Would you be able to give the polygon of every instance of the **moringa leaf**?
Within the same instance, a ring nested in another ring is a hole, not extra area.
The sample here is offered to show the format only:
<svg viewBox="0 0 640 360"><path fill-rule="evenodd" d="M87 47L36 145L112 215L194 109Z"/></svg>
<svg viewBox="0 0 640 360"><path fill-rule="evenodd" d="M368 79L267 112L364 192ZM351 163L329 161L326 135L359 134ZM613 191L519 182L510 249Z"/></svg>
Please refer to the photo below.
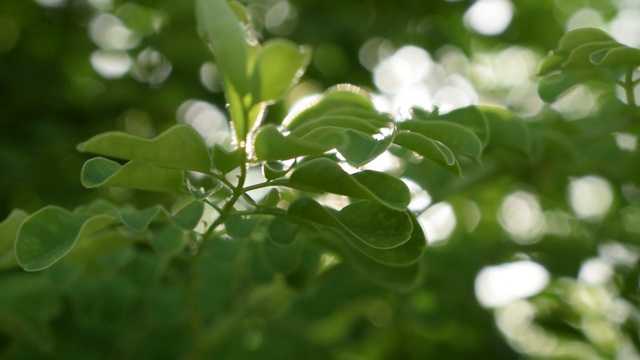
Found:
<svg viewBox="0 0 640 360"><path fill-rule="evenodd" d="M240 21L249 19L239 19L236 15L238 12L231 8L227 0L196 0L196 9L198 33L209 45L216 58L217 65L223 75L233 86L240 94L246 93L247 85L248 54L247 43L245 39L245 32Z"/></svg>
<svg viewBox="0 0 640 360"><path fill-rule="evenodd" d="M261 102L270 102L280 98L296 83L306 67L310 58L310 50L306 47L297 45L289 40L283 39L271 39L265 43L263 47L257 56L253 73L249 81L254 103Z"/></svg>
<svg viewBox="0 0 640 360"><path fill-rule="evenodd" d="M81 172L81 181L82 185L88 188L103 187L119 187L158 192L179 193L184 180L184 172L180 170L169 169L149 163L133 160L122 166L116 162L100 157L88 160L84 165Z"/></svg>
<svg viewBox="0 0 640 360"><path fill-rule="evenodd" d="M116 218L104 215L91 216L73 213L59 207L47 206L33 214L23 222L18 231L15 247L15 253L19 265L28 271L36 271L46 269L70 252L77 242L99 230L120 223Z"/></svg>
<svg viewBox="0 0 640 360"><path fill-rule="evenodd" d="M155 138L149 139L131 135L123 132L109 132L98 135L78 145L78 151L93 153L104 156L128 160L134 160L151 163L172 169L191 170L206 173L210 172L211 162L209 152L203 139L191 126L182 124L174 126Z"/></svg>
<svg viewBox="0 0 640 360"><path fill-rule="evenodd" d="M317 231L322 232L319 227L328 227L340 231L345 235L360 242L364 245L379 249L391 249L399 246L407 242L411 236L412 228L411 220L405 211L395 211L367 201L360 205L349 204L344 213L339 212L333 213L316 201L308 198L298 198L289 206L288 213L291 221L297 221L301 225L309 227ZM381 215L390 216L391 220L376 224L366 218L360 219L355 218L354 210L362 208L369 205L375 209L381 210Z"/></svg>
<svg viewBox="0 0 640 360"><path fill-rule="evenodd" d="M596 28L581 28L572 30L563 35L558 44L558 53L567 53L584 44L589 43L597 42L616 41L605 32Z"/></svg>
<svg viewBox="0 0 640 360"><path fill-rule="evenodd" d="M376 171L366 170L350 175L332 160L325 158L317 158L304 163L296 168L290 177L288 185L295 188L318 192L327 192L374 201L394 210L405 210L411 199L409 190L404 182L393 176Z"/></svg>
<svg viewBox="0 0 640 360"><path fill-rule="evenodd" d="M448 147L454 154L463 155L468 157L479 163L483 148L482 142L474 133L463 126L453 122L437 121L426 121L408 120L398 124L399 130L405 130L420 134L428 138L439 141Z"/></svg>

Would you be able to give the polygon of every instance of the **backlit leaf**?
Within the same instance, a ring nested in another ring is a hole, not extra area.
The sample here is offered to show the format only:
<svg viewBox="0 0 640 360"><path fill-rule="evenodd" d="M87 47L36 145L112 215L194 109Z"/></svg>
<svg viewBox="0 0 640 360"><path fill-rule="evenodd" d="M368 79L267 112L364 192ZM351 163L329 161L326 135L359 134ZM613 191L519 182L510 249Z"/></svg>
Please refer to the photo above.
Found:
<svg viewBox="0 0 640 360"><path fill-rule="evenodd" d="M614 39L605 32L599 29L593 28L580 28L578 29L572 30L563 35L559 42L558 51L567 53L573 50L579 46L588 43L597 42L614 41Z"/></svg>
<svg viewBox="0 0 640 360"><path fill-rule="evenodd" d="M122 166L116 162L100 157L88 160L83 166L81 176L81 181L82 185L88 188L103 187L119 187L160 192L179 193L184 180L184 172L180 170L169 169L149 163L133 160Z"/></svg>
<svg viewBox="0 0 640 360"><path fill-rule="evenodd" d="M93 153L104 156L128 160L136 160L156 164L167 168L198 171L206 173L210 171L211 162L209 152L203 139L191 126L182 124L175 126L153 139L148 139L121 132L109 132L98 135L78 145L78 151Z"/></svg>
<svg viewBox="0 0 640 360"><path fill-rule="evenodd" d="M392 209L403 210L408 206L411 198L410 192L404 182L393 176L383 173L367 170L351 175L347 173L337 164L331 160L324 158L319 158L306 162L295 169L290 178L289 186L311 191L322 192L328 192L377 202Z"/></svg>
<svg viewBox="0 0 640 360"><path fill-rule="evenodd" d="M472 132L463 126L455 123L442 121L424 121L408 120L398 124L399 130L406 130L420 134L424 136L440 142L447 146L453 153L466 156L478 162L482 153L483 145L479 138Z"/></svg>
<svg viewBox="0 0 640 360"><path fill-rule="evenodd" d="M290 87L296 83L298 79L302 74L310 58L310 51L305 47L297 45L285 39L273 39L266 42L257 57L254 70L250 80L250 86L254 102L270 101L278 99L283 96Z"/></svg>

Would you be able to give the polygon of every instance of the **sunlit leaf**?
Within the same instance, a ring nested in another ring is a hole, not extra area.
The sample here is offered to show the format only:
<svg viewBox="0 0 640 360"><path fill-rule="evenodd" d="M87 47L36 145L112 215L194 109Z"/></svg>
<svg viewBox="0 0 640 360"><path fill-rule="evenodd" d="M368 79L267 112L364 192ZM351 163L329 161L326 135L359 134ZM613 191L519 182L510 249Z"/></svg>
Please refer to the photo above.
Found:
<svg viewBox="0 0 640 360"><path fill-rule="evenodd" d="M579 46L588 43L597 42L614 41L614 39L605 32L596 28L581 28L572 30L563 35L558 44L558 51L567 53L573 50Z"/></svg>
<svg viewBox="0 0 640 360"><path fill-rule="evenodd" d="M377 262L391 266L406 266L415 263L420 260L427 246L426 238L414 215L410 214L412 226L412 231L409 240L391 249L380 249L365 245L358 241L349 241L349 244L354 248Z"/></svg>
<svg viewBox="0 0 640 360"><path fill-rule="evenodd" d="M395 136L395 131L390 129L386 129L389 130L387 134L377 134L372 137L362 132L351 130L344 131L345 141L341 144L335 147L345 159L352 165L358 167L365 165L379 156L388 149L392 143Z"/></svg>
<svg viewBox="0 0 640 360"><path fill-rule="evenodd" d="M42 270L50 266L70 252L76 243L81 239L101 229L117 224L118 222L115 218L103 215L91 216L73 213L59 207L47 206L32 215L22 223L18 232L15 247L15 252L18 263L27 271L33 271Z"/></svg>
<svg viewBox="0 0 640 360"><path fill-rule="evenodd" d="M24 211L20 209L14 209L0 224L0 270L17 265L13 250L18 230L23 221L27 219L29 215Z"/></svg>
<svg viewBox="0 0 640 360"><path fill-rule="evenodd" d="M414 152L439 164L448 169L451 169L456 175L461 176L461 171L454 155L446 145L417 133L406 131L401 131L396 134L394 141L394 143L398 145Z"/></svg>
<svg viewBox="0 0 640 360"><path fill-rule="evenodd" d="M438 119L456 123L461 125L475 134L481 141L484 147L488 144L490 139L490 131L488 123L483 113L479 110L477 106L469 106L453 110L445 114L438 115Z"/></svg>
<svg viewBox="0 0 640 360"><path fill-rule="evenodd" d="M453 122L437 121L423 121L409 120L398 124L398 129L411 131L440 142L447 146L454 154L458 154L466 156L478 162L482 153L483 145L479 138L472 132L463 126Z"/></svg>
<svg viewBox="0 0 640 360"><path fill-rule="evenodd" d="M292 113L282 122L288 130L293 130L311 121L344 107L369 111L376 115L375 109L368 93L362 89L352 85L343 84L332 87L325 91L313 104L299 112Z"/></svg>
<svg viewBox="0 0 640 360"><path fill-rule="evenodd" d="M337 163L325 158L319 158L306 162L295 169L290 178L289 185L295 187L306 190L320 192L329 192L374 201L396 210L405 210L409 203L411 198L410 192L404 182L393 176L383 173L367 170L351 175L347 174Z"/></svg>
<svg viewBox="0 0 640 360"><path fill-rule="evenodd" d="M391 249L399 246L408 241L413 230L413 226L410 218L406 211L396 211L374 202L364 201L359 201L351 204L343 208L340 212L336 214L336 218L352 232L362 239L370 246L377 249Z"/></svg>
<svg viewBox="0 0 640 360"><path fill-rule="evenodd" d="M541 80L538 86L538 92L542 100L550 103L555 101L570 89L581 82L584 78L583 74L578 72L573 71L564 73L554 74L546 77Z"/></svg>
<svg viewBox="0 0 640 360"><path fill-rule="evenodd" d="M300 221L301 225L321 226L329 227L342 232L347 237L359 241L364 245L380 249L391 249L406 243L410 238L412 230L412 223L406 211L395 211L370 202L360 202L349 205L340 212L333 213L312 199L304 198L299 198L290 205L288 212L292 219ZM381 217L388 216L386 220L374 223L372 219L365 216L358 217L357 210L366 211L367 216L379 209L377 220ZM371 207L364 210L367 206Z"/></svg>
<svg viewBox="0 0 640 360"><path fill-rule="evenodd" d="M241 94L246 92L247 86L247 44L245 40L245 32L238 18L230 7L227 0L196 0L196 8L198 32L210 46L216 58L217 65L221 71Z"/></svg>
<svg viewBox="0 0 640 360"><path fill-rule="evenodd" d="M190 125L176 125L152 140L135 136L122 132L109 132L98 135L78 145L78 151L93 153L104 156L128 160L136 160L155 164L172 169L192 170L206 173L210 171L211 162L208 150L202 137Z"/></svg>
<svg viewBox="0 0 640 360"><path fill-rule="evenodd" d="M260 160L273 161L290 159L306 155L321 154L331 149L344 140L341 138L336 139L334 134L313 134L309 136L314 142L311 142L296 138L284 136L275 126L266 126L259 131L255 140L255 155Z"/></svg>
<svg viewBox="0 0 640 360"><path fill-rule="evenodd" d="M552 72L560 70L567 57L566 55L562 54L553 54L544 58L540 67L539 71L537 75L540 76L547 75Z"/></svg>
<svg viewBox="0 0 640 360"><path fill-rule="evenodd" d="M600 52L592 53L590 58L591 62L599 66L620 67L632 67L634 68L640 66L640 49L625 46L621 46L607 50L601 50Z"/></svg>
<svg viewBox="0 0 640 360"><path fill-rule="evenodd" d="M620 43L613 41L607 41L601 42L587 43L577 47L572 51L570 53L566 61L565 67L578 66L592 66L592 54L603 52L601 51L607 52L607 50L620 46Z"/></svg>
<svg viewBox="0 0 640 360"><path fill-rule="evenodd" d="M133 160L122 166L116 162L100 157L88 160L82 168L81 181L82 185L88 188L103 187L119 187L160 192L179 193L184 180L184 172L180 170L169 169L149 163Z"/></svg>
<svg viewBox="0 0 640 360"><path fill-rule="evenodd" d="M284 39L273 39L266 42L257 57L255 67L252 75L250 79L250 87L254 98L254 102L270 101L278 99L283 96L290 87L295 84L303 72L310 58L310 51L305 47L299 46L294 43Z"/></svg>

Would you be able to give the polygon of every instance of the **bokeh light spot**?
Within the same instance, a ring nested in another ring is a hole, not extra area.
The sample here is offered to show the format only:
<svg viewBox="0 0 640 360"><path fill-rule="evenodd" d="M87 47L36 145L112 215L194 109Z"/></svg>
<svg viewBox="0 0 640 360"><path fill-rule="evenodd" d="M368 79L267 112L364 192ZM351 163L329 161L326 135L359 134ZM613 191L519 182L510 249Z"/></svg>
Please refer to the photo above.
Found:
<svg viewBox="0 0 640 360"><path fill-rule="evenodd" d="M600 177L594 176L586 176L584 177L571 180L568 191L570 204L577 216L581 218L602 218L612 205L613 199L613 193L610 185L608 181Z"/></svg>
<svg viewBox="0 0 640 360"><path fill-rule="evenodd" d="M485 35L494 35L501 34L507 28L511 21L513 16L513 6L511 2L507 0L479 0L474 3L467 11L464 16L464 20L466 25L478 33Z"/></svg>
<svg viewBox="0 0 640 360"><path fill-rule="evenodd" d="M475 292L479 302L486 307L497 307L506 305L514 301L535 295L544 289L549 282L549 273L544 267L537 263L530 261L520 261L495 266L491 266L483 268L476 277L475 284Z"/></svg>
<svg viewBox="0 0 640 360"><path fill-rule="evenodd" d="M90 61L93 67L99 74L105 78L119 78L126 74L132 66L132 60L126 52L122 51L117 51L95 50L90 57Z"/></svg>
<svg viewBox="0 0 640 360"><path fill-rule="evenodd" d="M445 241L449 238L455 229L457 223L455 214L450 204L443 202L432 205L417 218L425 233L429 244L433 244Z"/></svg>

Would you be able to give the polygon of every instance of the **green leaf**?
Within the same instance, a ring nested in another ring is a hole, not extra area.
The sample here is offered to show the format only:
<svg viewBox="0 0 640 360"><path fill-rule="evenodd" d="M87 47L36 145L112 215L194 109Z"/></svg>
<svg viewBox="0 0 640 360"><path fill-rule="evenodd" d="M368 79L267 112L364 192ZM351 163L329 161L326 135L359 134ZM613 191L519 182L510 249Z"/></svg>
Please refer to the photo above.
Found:
<svg viewBox="0 0 640 360"><path fill-rule="evenodd" d="M255 217L251 217L242 215L238 215L232 214L225 219L224 224L228 234L232 237L238 239L246 239L250 238L254 233L260 224L261 220Z"/></svg>
<svg viewBox="0 0 640 360"><path fill-rule="evenodd" d="M406 266L418 262L421 258L427 246L427 242L424 234L414 215L408 214L411 220L412 228L411 234L409 240L391 249L380 249L365 245L358 241L350 241L349 244L354 248L375 261L385 265L394 266Z"/></svg>
<svg viewBox="0 0 640 360"><path fill-rule="evenodd" d="M118 218L124 225L137 232L141 232L147 229L149 225L158 214L163 211L162 206L153 206L142 210L137 210L133 209L129 210L125 210L118 212Z"/></svg>
<svg viewBox="0 0 640 360"><path fill-rule="evenodd" d="M560 39L558 47L558 52L562 52L567 53L582 45L587 43L611 41L616 41L605 32L599 29L593 28L580 28L568 32Z"/></svg>
<svg viewBox="0 0 640 360"><path fill-rule="evenodd" d="M363 133L372 135L377 133L380 131L380 127L378 123L370 121L368 119L359 117L342 115L325 115L308 121L291 132L291 135L297 137L301 137L313 130L322 126L343 128L356 130ZM391 119L387 119L383 126L388 127Z"/></svg>
<svg viewBox="0 0 640 360"><path fill-rule="evenodd" d="M88 188L103 187L118 187L160 192L179 193L184 180L184 175L183 171L163 168L150 163L133 160L122 166L116 162L100 157L88 160L84 165L81 174L81 181L82 185Z"/></svg>
<svg viewBox="0 0 640 360"><path fill-rule="evenodd" d="M477 106L470 106L453 110L445 114L438 115L438 119L459 124L474 133L481 141L484 147L489 143L490 137L490 131L488 123L483 113L479 110Z"/></svg>
<svg viewBox="0 0 640 360"><path fill-rule="evenodd" d="M211 49L215 56L218 67L224 76L240 94L246 93L247 85L248 54L245 30L239 20L246 20L244 19L238 19L234 12L230 7L227 0L196 0L196 16L199 35L210 45Z"/></svg>
<svg viewBox="0 0 640 360"><path fill-rule="evenodd" d="M13 250L19 228L23 221L27 219L29 215L24 211L20 209L14 209L5 220L0 223L0 270L12 267L17 264Z"/></svg>
<svg viewBox="0 0 640 360"><path fill-rule="evenodd" d="M160 229L159 231L154 232L151 238L153 246L157 252L163 255L175 254L179 252L183 249L185 244L184 231L179 227L173 224L168 224Z"/></svg>
<svg viewBox="0 0 640 360"><path fill-rule="evenodd" d="M92 216L73 213L59 207L48 206L33 214L23 222L19 229L15 245L15 252L18 264L28 271L36 271L45 269L53 264L70 252L77 242L97 231L119 223L115 218L103 215Z"/></svg>
<svg viewBox="0 0 640 360"><path fill-rule="evenodd" d="M326 158L318 158L306 162L295 169L290 178L289 186L300 189L318 192L327 192L375 201L391 209L402 210L406 209L411 199L409 189L402 181L388 174L367 170L351 175L347 173L336 163Z"/></svg>
<svg viewBox="0 0 640 360"><path fill-rule="evenodd" d="M440 142L447 146L453 153L466 156L479 163L483 148L482 142L474 133L463 126L455 123L442 121L424 121L408 120L398 124L398 129L411 131Z"/></svg>
<svg viewBox="0 0 640 360"><path fill-rule="evenodd" d="M373 136L373 137L358 131L350 130L346 130L344 134L346 138L344 142L336 147L342 156L353 166L358 167L365 165L379 156L389 148L395 137L395 128L391 128L386 135L382 133Z"/></svg>
<svg viewBox="0 0 640 360"><path fill-rule="evenodd" d="M400 246L409 240L413 228L408 214L404 211L395 211L367 201L351 204L341 211L334 214L314 200L306 198L298 198L289 206L288 213L292 217L288 220L294 220L317 231L322 232L317 226L328 227L341 231L349 240L355 239L364 245L380 249L390 249ZM389 219L376 224L365 217L358 219L357 210L363 209L368 206L381 212L379 216L389 216Z"/></svg>
<svg viewBox="0 0 640 360"><path fill-rule="evenodd" d="M286 280L289 285L296 288L301 288L310 283L312 279L316 277L321 266L321 262L322 252L311 243L307 243L303 248L299 265L294 272L287 274Z"/></svg>
<svg viewBox="0 0 640 360"><path fill-rule="evenodd" d="M547 75L555 71L561 70L562 64L566 61L567 56L563 54L551 54L543 59L541 66L537 75L540 76Z"/></svg>
<svg viewBox="0 0 640 360"><path fill-rule="evenodd" d="M243 153L242 149L236 149L230 152L227 151L216 143L213 148L212 158L213 164L215 169L219 170L221 173L226 174L242 165L243 158Z"/></svg>
<svg viewBox="0 0 640 360"><path fill-rule="evenodd" d="M273 39L266 42L257 57L254 69L250 81L250 86L254 103L261 102L268 102L281 98L298 80L304 71L310 59L310 53L309 49L303 46L299 46L292 42L284 39Z"/></svg>
<svg viewBox="0 0 640 360"><path fill-rule="evenodd" d="M606 41L604 42L597 42L584 44L575 48L573 51L571 51L566 61L565 67L593 66L591 58L593 53L599 53L620 46L620 43L613 41Z"/></svg>
<svg viewBox="0 0 640 360"><path fill-rule="evenodd" d="M262 172L267 180L273 180L284 177L295 165L295 162L290 168L284 168L284 164L280 162L265 162L262 167Z"/></svg>
<svg viewBox="0 0 640 360"><path fill-rule="evenodd" d="M304 247L304 243L301 241L294 241L288 244L285 244L273 241L262 241L263 252L268 263L273 270L285 274L290 274L298 268L301 260Z"/></svg>
<svg viewBox="0 0 640 360"><path fill-rule="evenodd" d="M360 201L346 206L335 217L360 239L364 240L368 246L378 249L391 249L399 246L408 241L413 230L411 220L406 211L400 211L392 210L378 203L366 201Z"/></svg>
<svg viewBox="0 0 640 360"><path fill-rule="evenodd" d="M317 100L305 109L299 112L295 112L288 115L283 122L286 128L290 130L294 130L310 121L326 115L337 109L344 109L344 108L364 110L373 114L372 118L375 118L376 112L368 92L353 85L344 84L335 86L326 90ZM349 115L343 112L344 115Z"/></svg>
<svg viewBox="0 0 640 360"><path fill-rule="evenodd" d="M313 138L316 142L303 141L305 140L285 136L272 124L261 129L256 136L254 147L256 156L258 160L274 161L277 160L285 160L307 155L321 154L335 147L340 142L344 139L326 136Z"/></svg>
<svg viewBox="0 0 640 360"><path fill-rule="evenodd" d="M267 207L273 207L277 206L277 205L280 200L280 193L277 188L272 188L266 196L260 201L260 205Z"/></svg>
<svg viewBox="0 0 640 360"><path fill-rule="evenodd" d="M422 278L423 269L422 262L416 262L406 266L389 266L376 261L356 250L345 252L347 259L352 260L349 262L369 279L384 286L396 289L408 289L417 285Z"/></svg>
<svg viewBox="0 0 640 360"><path fill-rule="evenodd" d="M109 132L98 135L78 145L78 151L93 153L104 156L128 160L136 160L155 164L172 169L191 170L206 173L210 172L211 161L206 145L203 139L191 126L182 124L174 126L154 139L148 139L135 136L122 132Z"/></svg>
<svg viewBox="0 0 640 360"><path fill-rule="evenodd" d="M184 230L193 230L197 226L201 219L204 212L204 203L200 201L194 201L180 209L173 215L171 217L174 223Z"/></svg>
<svg viewBox="0 0 640 360"><path fill-rule="evenodd" d="M285 220L275 217L270 223L268 227L268 238L272 241L276 243L285 245L294 242L299 230L299 226L295 224Z"/></svg>
<svg viewBox="0 0 640 360"><path fill-rule="evenodd" d="M460 175L460 168L454 155L446 145L417 133L406 131L401 131L396 134L394 141L394 143L398 145L414 152L435 162L448 169L454 169L457 176Z"/></svg>
<svg viewBox="0 0 640 360"><path fill-rule="evenodd" d="M541 80L538 86L538 92L541 99L546 102L550 103L554 102L562 95L570 89L581 82L584 78L583 74L573 71L564 73L554 74L546 77Z"/></svg>
<svg viewBox="0 0 640 360"><path fill-rule="evenodd" d="M533 144L530 132L524 122L512 113L506 110L494 107L482 106L480 108L487 118L491 129L491 145L501 146L518 151L530 157L533 151Z"/></svg>
<svg viewBox="0 0 640 360"><path fill-rule="evenodd" d="M607 50L606 49L592 54L590 58L591 62L599 66L616 67L636 67L640 66L640 49L623 46L622 46Z"/></svg>

